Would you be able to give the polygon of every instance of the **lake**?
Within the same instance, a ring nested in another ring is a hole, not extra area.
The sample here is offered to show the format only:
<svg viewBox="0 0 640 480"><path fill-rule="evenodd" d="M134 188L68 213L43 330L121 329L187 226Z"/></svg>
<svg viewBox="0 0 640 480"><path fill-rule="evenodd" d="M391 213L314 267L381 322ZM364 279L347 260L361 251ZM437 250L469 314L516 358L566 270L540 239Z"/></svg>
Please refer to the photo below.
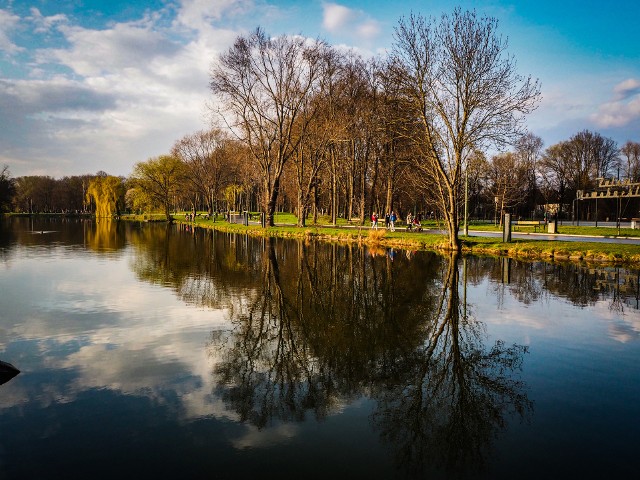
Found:
<svg viewBox="0 0 640 480"><path fill-rule="evenodd" d="M14 365L21 373L0 386L0 478L412 478L622 478L636 476L640 465L640 271L609 267L521 261L483 257L446 257L434 253L252 237L159 224L68 219L8 218L0 221L0 360Z"/></svg>

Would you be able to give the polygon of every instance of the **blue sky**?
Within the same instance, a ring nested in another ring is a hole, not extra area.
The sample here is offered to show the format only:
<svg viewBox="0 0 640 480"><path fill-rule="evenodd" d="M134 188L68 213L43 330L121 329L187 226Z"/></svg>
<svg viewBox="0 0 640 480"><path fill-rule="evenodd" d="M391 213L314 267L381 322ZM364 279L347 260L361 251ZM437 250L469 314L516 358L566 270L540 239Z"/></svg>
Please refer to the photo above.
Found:
<svg viewBox="0 0 640 480"><path fill-rule="evenodd" d="M0 166L7 164L13 176L38 175L64 176L104 171L116 175L129 175L135 163L168 152L175 141L209 125L207 105L212 103L207 72L218 54L226 50L237 36L261 25L270 35L297 34L323 39L334 45L354 48L365 56L385 54L393 45L393 30L399 18L412 12L435 17L459 5L499 19L499 33L509 38L509 53L516 57L519 73L541 79L543 99L539 108L528 119L529 130L542 137L547 147L586 128L614 138L620 146L627 140L640 141L640 42L637 25L640 18L640 1L597 2L568 0L510 1L386 1L196 0L151 0L139 3L128 0L0 0Z"/></svg>

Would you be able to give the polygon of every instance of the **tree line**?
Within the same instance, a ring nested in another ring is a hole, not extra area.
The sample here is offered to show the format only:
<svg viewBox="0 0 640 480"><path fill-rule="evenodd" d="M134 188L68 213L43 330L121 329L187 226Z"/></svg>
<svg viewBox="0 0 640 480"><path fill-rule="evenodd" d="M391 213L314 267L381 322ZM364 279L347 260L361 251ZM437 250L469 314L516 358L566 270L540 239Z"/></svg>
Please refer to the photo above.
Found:
<svg viewBox="0 0 640 480"><path fill-rule="evenodd" d="M22 211L96 210L100 216L160 209L168 216L175 210L247 210L264 212L270 226L276 211L296 212L300 227L324 214L335 224L339 216L364 225L373 212L440 218L448 228L450 249L459 249L458 231L466 186L470 217L499 220L505 211L528 219L544 215L543 205L555 205L553 213L564 216L579 190L595 189L597 178L613 176L638 182L640 173L640 144L629 141L620 149L614 141L588 129L545 149L541 139L526 130L524 120L540 100L540 85L533 78L520 76L495 19L459 9L435 19L414 15L398 20L393 48L387 56L366 59L354 52L297 36L270 37L262 28L238 37L232 47L214 60L209 77L216 127L187 135L176 141L169 153L137 163L128 179L99 174L55 180L48 177L10 178L6 167L0 178L1 208ZM581 215L595 215L586 208Z"/></svg>

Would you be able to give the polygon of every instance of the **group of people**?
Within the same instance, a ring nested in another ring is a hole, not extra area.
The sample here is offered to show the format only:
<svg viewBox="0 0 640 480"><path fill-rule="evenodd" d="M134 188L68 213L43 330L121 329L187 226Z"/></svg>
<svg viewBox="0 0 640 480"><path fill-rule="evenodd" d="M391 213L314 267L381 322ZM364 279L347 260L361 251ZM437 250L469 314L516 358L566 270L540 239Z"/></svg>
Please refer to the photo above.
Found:
<svg viewBox="0 0 640 480"><path fill-rule="evenodd" d="M390 231L395 231L395 222L398 220L396 215L393 211L389 214L388 212L385 216L385 228L392 230ZM379 218L377 213L375 211L371 217L371 227L374 229L378 229L378 222Z"/></svg>
<svg viewBox="0 0 640 480"><path fill-rule="evenodd" d="M391 231L395 231L395 224L397 220L397 215L393 210L389 213L385 214L385 227ZM419 221L417 217L414 218L411 213L408 213L406 221L408 231L409 230L416 229L421 231L421 226ZM371 216L371 228L378 230L378 223L379 219L378 215L375 211Z"/></svg>

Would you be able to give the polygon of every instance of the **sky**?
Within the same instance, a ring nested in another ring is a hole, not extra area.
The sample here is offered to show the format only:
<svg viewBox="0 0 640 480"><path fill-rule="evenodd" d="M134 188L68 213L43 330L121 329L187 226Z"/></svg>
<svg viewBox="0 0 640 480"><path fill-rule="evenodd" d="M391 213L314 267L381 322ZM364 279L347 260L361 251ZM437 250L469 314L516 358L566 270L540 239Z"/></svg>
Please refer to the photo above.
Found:
<svg viewBox="0 0 640 480"><path fill-rule="evenodd" d="M485 0L450 2L438 0L369 1L277 0L0 0L0 169L7 164L12 176L47 175L58 178L99 172L128 176L137 162L168 153L175 142L185 136L210 127L213 97L209 89L209 71L218 56L229 48L236 37L261 27L271 36L290 34L322 39L335 46L354 49L366 57L387 54L394 46L394 29L400 18L416 12L426 17L449 13L457 6L499 19L498 33L508 39L508 53L516 60L518 73L541 80L542 99L539 108L527 118L528 130L544 139L545 148L587 128L614 139L620 147L628 140L640 142L640 38L638 34L640 3L636 0L599 1L555 0Z"/></svg>

